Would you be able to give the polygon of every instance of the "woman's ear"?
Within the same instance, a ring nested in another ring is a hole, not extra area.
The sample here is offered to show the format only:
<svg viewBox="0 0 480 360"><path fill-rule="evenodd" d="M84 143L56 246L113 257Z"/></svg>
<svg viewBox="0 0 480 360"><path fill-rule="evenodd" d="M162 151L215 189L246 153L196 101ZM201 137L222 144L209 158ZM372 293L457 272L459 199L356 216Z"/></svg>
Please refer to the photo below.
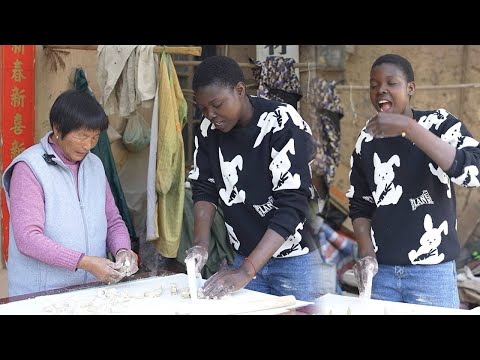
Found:
<svg viewBox="0 0 480 360"><path fill-rule="evenodd" d="M235 87L235 91L236 91L238 95L242 97L245 96L246 92L246 85L242 82L238 82Z"/></svg>
<svg viewBox="0 0 480 360"><path fill-rule="evenodd" d="M53 137L57 139L59 139L59 138L61 134L61 133L56 126L53 126Z"/></svg>
<svg viewBox="0 0 480 360"><path fill-rule="evenodd" d="M415 83L412 81L408 83L407 87L408 91L408 95L412 96L414 94L415 90Z"/></svg>

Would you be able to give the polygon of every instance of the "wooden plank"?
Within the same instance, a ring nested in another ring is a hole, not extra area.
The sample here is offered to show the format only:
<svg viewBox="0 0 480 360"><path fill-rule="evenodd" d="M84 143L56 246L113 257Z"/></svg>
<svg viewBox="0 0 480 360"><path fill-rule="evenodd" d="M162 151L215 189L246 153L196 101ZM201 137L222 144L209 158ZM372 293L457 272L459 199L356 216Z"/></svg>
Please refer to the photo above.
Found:
<svg viewBox="0 0 480 360"><path fill-rule="evenodd" d="M202 52L202 47L188 46L179 47L169 46L154 46L154 52L160 53L164 51L170 54L182 54L189 55L200 56ZM72 49L81 50L97 50L98 45L44 45L44 47L55 49L68 50Z"/></svg>

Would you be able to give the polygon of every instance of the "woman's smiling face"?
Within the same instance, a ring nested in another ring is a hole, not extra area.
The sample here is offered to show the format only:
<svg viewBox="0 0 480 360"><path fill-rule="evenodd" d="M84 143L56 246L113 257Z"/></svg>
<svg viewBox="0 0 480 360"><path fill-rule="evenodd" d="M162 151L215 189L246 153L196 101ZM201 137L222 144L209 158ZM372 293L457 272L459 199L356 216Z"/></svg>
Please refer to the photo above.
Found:
<svg viewBox="0 0 480 360"><path fill-rule="evenodd" d="M406 76L401 68L400 68L394 64L387 63L383 63L376 66L371 70L370 79L370 99L377 112L389 112L403 114L410 108L410 96L413 95L415 87L413 81L408 82Z"/></svg>

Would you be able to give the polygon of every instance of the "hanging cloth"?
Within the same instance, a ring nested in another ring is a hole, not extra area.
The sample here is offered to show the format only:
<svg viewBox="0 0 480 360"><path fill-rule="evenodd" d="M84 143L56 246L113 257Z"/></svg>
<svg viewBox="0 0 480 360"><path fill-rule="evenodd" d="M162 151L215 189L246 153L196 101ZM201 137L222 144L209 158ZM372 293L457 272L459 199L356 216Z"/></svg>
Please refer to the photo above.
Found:
<svg viewBox="0 0 480 360"><path fill-rule="evenodd" d="M157 201L155 209L155 216L158 239L153 240L157 250L163 257L176 258L181 236L184 201L185 165L184 154L184 147L182 131L187 119L187 103L183 95L171 55L163 52L161 56L159 67L158 100L158 123L156 165L156 180L155 185L157 196Z"/></svg>
<svg viewBox="0 0 480 360"><path fill-rule="evenodd" d="M101 93L101 103L107 115L117 114L121 117L126 117L135 110L138 104L137 101L135 87L135 79L136 49L137 45L99 45L97 49L97 61L96 70L97 80Z"/></svg>
<svg viewBox="0 0 480 360"><path fill-rule="evenodd" d="M314 160L311 165L313 174L324 179L327 188L335 176L335 172L340 160L340 120L343 116L343 109L339 97L336 92L336 82L316 78L310 86L312 92L309 95L308 118L310 122L313 137L315 141L316 149L316 155Z"/></svg>
<svg viewBox="0 0 480 360"><path fill-rule="evenodd" d="M256 61L250 58L250 62L256 65L252 70L254 78L258 84L257 96L265 98L285 102L291 105L296 109L298 101L302 98L302 94L299 80L294 68L295 60L292 58L284 58L280 56L268 56L265 62Z"/></svg>
<svg viewBox="0 0 480 360"><path fill-rule="evenodd" d="M100 158L104 166L106 175L117 207L119 210L120 214L126 225L130 236L132 249L136 252L138 252L138 241L128 209L123 191L120 182L111 150L110 143L106 129L100 133L98 144L90 151ZM74 84L75 89L86 92L92 96L95 97L88 85L88 82L85 74L82 68L75 69Z"/></svg>

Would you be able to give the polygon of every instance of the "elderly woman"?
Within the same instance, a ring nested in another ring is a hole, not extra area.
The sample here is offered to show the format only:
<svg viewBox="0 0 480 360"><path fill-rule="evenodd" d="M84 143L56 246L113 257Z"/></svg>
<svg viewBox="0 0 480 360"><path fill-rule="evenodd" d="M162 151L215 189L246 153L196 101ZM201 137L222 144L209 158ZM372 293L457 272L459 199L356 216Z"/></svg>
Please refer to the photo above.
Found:
<svg viewBox="0 0 480 360"><path fill-rule="evenodd" d="M13 296L91 282L98 280L108 283L115 282L138 271L138 257L131 249L128 231L115 204L101 160L89 150L97 144L100 132L108 127L108 118L99 103L89 94L75 90L67 90L56 99L50 111L51 130L35 145L27 149L15 158L5 171L2 179L10 215L10 233L8 271L9 296ZM115 263L106 258L107 248L117 258Z"/></svg>

